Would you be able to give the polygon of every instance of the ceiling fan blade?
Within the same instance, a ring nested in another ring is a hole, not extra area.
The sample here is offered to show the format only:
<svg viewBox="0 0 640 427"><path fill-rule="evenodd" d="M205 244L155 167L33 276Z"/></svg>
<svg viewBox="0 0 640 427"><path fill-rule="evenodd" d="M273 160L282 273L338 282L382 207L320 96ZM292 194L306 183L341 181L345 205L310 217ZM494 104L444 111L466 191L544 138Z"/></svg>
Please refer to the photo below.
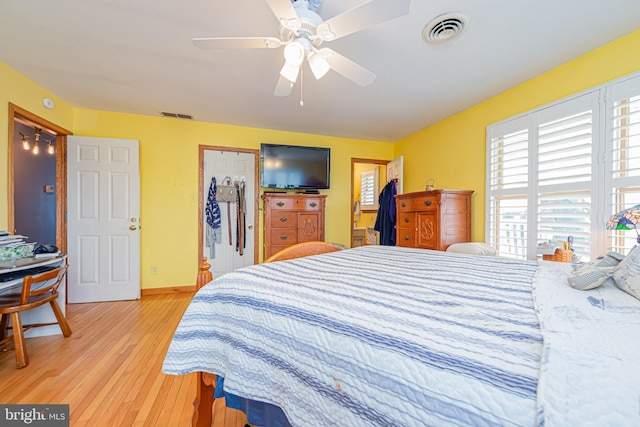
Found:
<svg viewBox="0 0 640 427"><path fill-rule="evenodd" d="M326 21L322 24L318 26L318 33L325 40L333 40L356 32L366 28L372 26L391 20L409 13L410 0L371 0L361 5L349 10Z"/></svg>
<svg viewBox="0 0 640 427"><path fill-rule="evenodd" d="M286 23L291 20L299 21L299 19L297 14L290 0L265 0L268 5L276 17L284 27L290 28Z"/></svg>
<svg viewBox="0 0 640 427"><path fill-rule="evenodd" d="M328 48L323 48L318 51L330 65L333 70L363 87L372 84L376 77L375 74L347 58Z"/></svg>
<svg viewBox="0 0 640 427"><path fill-rule="evenodd" d="M273 37L220 37L216 38L194 38L193 41L194 46L198 48L207 50L218 49L241 49L264 48L276 48L281 46L282 42L279 38Z"/></svg>
<svg viewBox="0 0 640 427"><path fill-rule="evenodd" d="M280 96L282 97L290 95L292 91L293 85L293 83L281 75L279 75L279 79L276 86L274 93L275 96Z"/></svg>

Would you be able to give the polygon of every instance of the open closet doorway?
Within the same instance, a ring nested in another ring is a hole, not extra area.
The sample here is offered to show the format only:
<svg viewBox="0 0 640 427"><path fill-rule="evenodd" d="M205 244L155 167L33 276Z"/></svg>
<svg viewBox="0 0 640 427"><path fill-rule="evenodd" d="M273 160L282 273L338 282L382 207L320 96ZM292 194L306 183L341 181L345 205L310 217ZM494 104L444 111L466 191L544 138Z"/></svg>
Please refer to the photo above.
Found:
<svg viewBox="0 0 640 427"><path fill-rule="evenodd" d="M8 232L25 235L28 242L35 242L39 244L54 244L64 253L67 249L66 198L66 139L71 132L52 123L15 105L10 103L9 108L8 181Z"/></svg>
<svg viewBox="0 0 640 427"><path fill-rule="evenodd" d="M259 150L199 145L199 215L198 219L199 253L199 261L206 257L214 278L236 269L258 263L259 255L258 235L259 213L258 201L259 191ZM214 201L218 207L219 227L214 233L208 226L206 209L207 205L212 206ZM210 195L213 177L219 190L226 189L225 194Z"/></svg>
<svg viewBox="0 0 640 427"><path fill-rule="evenodd" d="M390 161L384 160L353 158L351 160L351 193L352 209L351 230L351 248L368 244L373 245L379 244L379 234L373 230L377 216L378 206L378 197L381 191L387 183L387 170L386 166Z"/></svg>

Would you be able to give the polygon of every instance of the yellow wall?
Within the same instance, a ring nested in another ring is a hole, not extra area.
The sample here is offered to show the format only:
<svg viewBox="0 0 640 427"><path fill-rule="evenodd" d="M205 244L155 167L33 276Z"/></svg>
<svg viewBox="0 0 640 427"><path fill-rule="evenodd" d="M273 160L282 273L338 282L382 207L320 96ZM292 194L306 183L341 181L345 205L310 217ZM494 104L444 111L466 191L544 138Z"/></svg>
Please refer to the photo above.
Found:
<svg viewBox="0 0 640 427"><path fill-rule="evenodd" d="M190 285L194 284L197 271L198 236L198 145L209 145L258 149L261 142L331 147L331 189L320 192L327 195L326 203L325 240L348 246L352 221L351 188L351 157L363 157L389 160L393 158L393 144L216 124L164 118L78 109L75 113L74 135L138 139L140 143L141 201L141 266L142 288L152 288ZM157 273L152 275L150 266L157 266ZM260 251L263 236L260 231Z"/></svg>
<svg viewBox="0 0 640 427"><path fill-rule="evenodd" d="M404 192L423 190L427 178L435 178L435 188L462 189L474 190L472 201L472 240L483 241L485 233L485 149L486 129L488 125L589 88L640 70L640 34L639 30L591 52L457 114L404 139L395 144L395 155L404 155Z"/></svg>

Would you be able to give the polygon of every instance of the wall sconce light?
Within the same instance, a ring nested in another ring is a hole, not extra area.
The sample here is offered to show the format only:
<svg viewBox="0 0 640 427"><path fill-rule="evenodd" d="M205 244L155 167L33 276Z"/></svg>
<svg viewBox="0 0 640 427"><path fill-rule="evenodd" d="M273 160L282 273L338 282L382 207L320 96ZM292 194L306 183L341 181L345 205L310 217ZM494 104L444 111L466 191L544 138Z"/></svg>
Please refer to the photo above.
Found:
<svg viewBox="0 0 640 427"><path fill-rule="evenodd" d="M38 144L41 134L41 129L37 128L35 128L35 142L33 147L32 152L34 155L38 155L39 153L39 148Z"/></svg>
<svg viewBox="0 0 640 427"><path fill-rule="evenodd" d="M53 146L51 140L49 140L47 146L47 153L50 155L54 155L55 153L55 146Z"/></svg>
<svg viewBox="0 0 640 427"><path fill-rule="evenodd" d="M30 144L28 138L23 133L19 132L19 135L22 137L21 142L23 149L28 151L30 148Z"/></svg>

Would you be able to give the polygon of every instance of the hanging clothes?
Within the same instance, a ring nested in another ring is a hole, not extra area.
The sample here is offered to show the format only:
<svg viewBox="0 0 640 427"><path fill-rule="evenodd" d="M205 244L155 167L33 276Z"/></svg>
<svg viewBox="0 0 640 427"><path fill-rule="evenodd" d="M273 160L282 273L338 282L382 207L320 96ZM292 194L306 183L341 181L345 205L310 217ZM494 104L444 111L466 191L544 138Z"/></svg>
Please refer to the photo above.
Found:
<svg viewBox="0 0 640 427"><path fill-rule="evenodd" d="M395 228L396 218L396 202L395 198L396 192L396 185L395 180L391 180L384 187L379 196L379 207L375 224L374 230L380 232L380 245L395 246L396 242L396 232Z"/></svg>
<svg viewBox="0 0 640 427"><path fill-rule="evenodd" d="M354 205L354 213L356 221L360 221L361 217L361 207L360 200L356 200L355 204Z"/></svg>
<svg viewBox="0 0 640 427"><path fill-rule="evenodd" d="M236 229L236 251L238 251L240 255L243 255L243 252L246 245L245 213L246 206L245 197L245 181L237 182L237 180L235 184L237 193L236 202L236 210L237 214Z"/></svg>
<svg viewBox="0 0 640 427"><path fill-rule="evenodd" d="M205 238L206 244L210 249L210 259L215 259L215 246L217 243L221 243L221 218L219 205L216 199L217 187L216 179L214 176L211 181L205 208L206 226Z"/></svg>

